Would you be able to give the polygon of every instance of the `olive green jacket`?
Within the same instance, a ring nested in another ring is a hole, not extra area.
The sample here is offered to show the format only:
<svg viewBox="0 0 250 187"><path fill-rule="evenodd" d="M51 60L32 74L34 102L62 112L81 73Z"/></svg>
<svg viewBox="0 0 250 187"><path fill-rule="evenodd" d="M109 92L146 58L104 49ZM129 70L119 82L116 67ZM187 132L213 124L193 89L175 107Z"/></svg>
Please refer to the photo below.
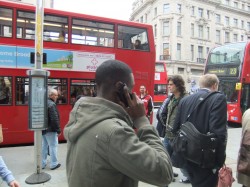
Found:
<svg viewBox="0 0 250 187"><path fill-rule="evenodd" d="M171 161L154 127L150 125L148 119L144 116L134 121L134 124L139 123L147 124L137 130L137 135L132 127L133 123L127 113L121 106L107 100L100 98L82 97L76 104L70 114L70 118L68 123L64 130L64 135L67 141L67 153L66 168L69 187L138 187L138 181L142 181L148 183L159 186L166 186L172 181L173 175Z"/></svg>

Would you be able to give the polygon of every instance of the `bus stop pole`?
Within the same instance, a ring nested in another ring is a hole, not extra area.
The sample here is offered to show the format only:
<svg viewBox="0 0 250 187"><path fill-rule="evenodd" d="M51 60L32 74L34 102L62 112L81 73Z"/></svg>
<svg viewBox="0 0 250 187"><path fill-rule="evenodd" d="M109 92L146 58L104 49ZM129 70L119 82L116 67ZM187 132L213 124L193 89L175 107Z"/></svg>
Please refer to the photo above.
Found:
<svg viewBox="0 0 250 187"><path fill-rule="evenodd" d="M38 184L46 182L50 180L51 176L45 172L41 172L42 156L42 130L46 129L47 125L47 79L50 73L42 69L43 55L43 31L44 9L44 0L37 0L36 9L36 19L35 42L35 69L26 71L29 76L29 90L30 94L29 101L29 129L34 131L34 139L35 173L28 177L25 181L28 184Z"/></svg>

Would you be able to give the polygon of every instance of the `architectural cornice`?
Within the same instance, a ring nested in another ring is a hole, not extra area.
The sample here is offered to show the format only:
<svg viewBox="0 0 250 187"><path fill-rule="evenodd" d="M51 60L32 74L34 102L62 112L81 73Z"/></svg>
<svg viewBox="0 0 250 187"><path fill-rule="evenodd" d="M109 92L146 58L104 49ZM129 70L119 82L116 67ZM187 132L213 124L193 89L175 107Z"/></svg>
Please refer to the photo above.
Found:
<svg viewBox="0 0 250 187"><path fill-rule="evenodd" d="M207 26L206 25L208 24L208 20L204 18L198 18L200 19L196 19L195 22L199 25Z"/></svg>
<svg viewBox="0 0 250 187"><path fill-rule="evenodd" d="M222 28L223 30L231 32L229 31L233 31L233 28L229 26L226 26Z"/></svg>
<svg viewBox="0 0 250 187"><path fill-rule="evenodd" d="M247 16L250 16L250 12L246 10L244 10L230 6L222 4L218 7L216 8L221 9L224 11L226 10L230 12L237 12L239 14Z"/></svg>

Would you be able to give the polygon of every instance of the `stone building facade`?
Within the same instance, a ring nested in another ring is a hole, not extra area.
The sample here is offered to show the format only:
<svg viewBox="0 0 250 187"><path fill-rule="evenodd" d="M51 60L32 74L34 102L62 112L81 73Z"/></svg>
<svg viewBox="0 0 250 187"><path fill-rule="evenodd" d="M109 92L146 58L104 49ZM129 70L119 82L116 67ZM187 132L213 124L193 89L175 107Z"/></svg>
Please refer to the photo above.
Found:
<svg viewBox="0 0 250 187"><path fill-rule="evenodd" d="M135 0L133 4L130 20L143 23L151 24L153 28L154 32L156 52L156 61L163 61L167 63L168 75L181 74L186 82L186 85L188 92L191 88L191 82L198 82L199 77L203 74L204 67L208 52L213 47L230 42L243 41L250 39L250 0L166 0Z"/></svg>

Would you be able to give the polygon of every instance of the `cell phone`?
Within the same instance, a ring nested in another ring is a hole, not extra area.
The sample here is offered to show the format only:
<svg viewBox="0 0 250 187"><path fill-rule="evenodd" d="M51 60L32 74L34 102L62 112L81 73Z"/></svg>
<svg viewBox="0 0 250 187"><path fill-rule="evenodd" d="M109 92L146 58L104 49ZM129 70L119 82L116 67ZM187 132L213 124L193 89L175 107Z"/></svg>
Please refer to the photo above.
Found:
<svg viewBox="0 0 250 187"><path fill-rule="evenodd" d="M128 102L125 95L124 88L126 85L125 83L121 82L120 82L118 90L118 96L120 100L124 103L125 107L126 107L130 106L128 104ZM129 93L131 99L132 99L132 95L133 94Z"/></svg>

